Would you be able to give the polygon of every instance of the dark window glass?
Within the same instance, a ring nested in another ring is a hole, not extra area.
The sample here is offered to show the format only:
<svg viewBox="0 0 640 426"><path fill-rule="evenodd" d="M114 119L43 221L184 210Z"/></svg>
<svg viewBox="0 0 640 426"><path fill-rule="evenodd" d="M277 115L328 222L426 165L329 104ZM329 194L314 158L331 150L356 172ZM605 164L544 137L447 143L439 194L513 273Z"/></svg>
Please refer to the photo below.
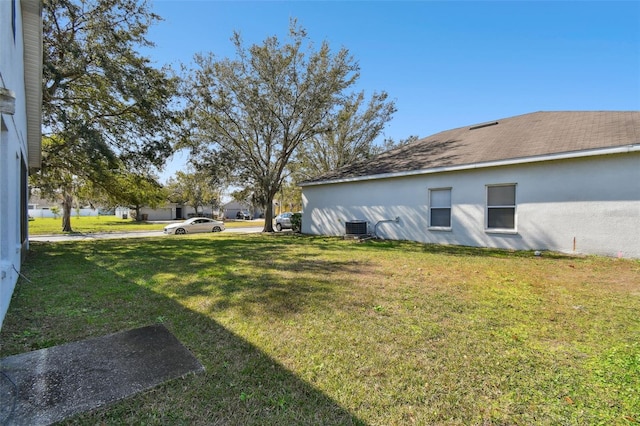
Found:
<svg viewBox="0 0 640 426"><path fill-rule="evenodd" d="M451 208L432 208L431 211L431 219L430 226L435 227L451 227Z"/></svg>
<svg viewBox="0 0 640 426"><path fill-rule="evenodd" d="M515 229L515 208L490 208L488 211L488 228Z"/></svg>

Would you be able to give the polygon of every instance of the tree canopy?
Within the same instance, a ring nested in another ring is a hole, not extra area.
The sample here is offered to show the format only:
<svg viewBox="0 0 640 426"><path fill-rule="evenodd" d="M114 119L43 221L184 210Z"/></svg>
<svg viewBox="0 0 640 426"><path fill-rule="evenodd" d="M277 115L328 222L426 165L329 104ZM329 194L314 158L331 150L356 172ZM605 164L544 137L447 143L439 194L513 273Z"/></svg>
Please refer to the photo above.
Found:
<svg viewBox="0 0 640 426"><path fill-rule="evenodd" d="M126 170L146 169L150 165L161 167L172 149L171 134L178 122L172 103L177 90L178 81L169 71L155 68L148 59L140 54L139 48L153 46L146 38L147 29L160 17L150 12L147 1L119 0L45 0L43 6L44 60L43 79L43 118L44 134L64 142L64 150L53 151L44 159L40 182L62 172L53 172L60 167L69 175L80 176L102 187L116 197L122 192L116 186L108 187L97 180L104 178L104 173L125 167ZM69 218L63 216L63 230L71 231ZM63 200L63 212L70 195Z"/></svg>
<svg viewBox="0 0 640 426"><path fill-rule="evenodd" d="M334 130L336 116L341 108L358 103L359 96L354 97L347 92L359 78L359 66L345 47L334 53L325 41L316 50L304 30L291 21L288 43L282 44L276 36L267 38L262 44L245 47L239 34L235 33L232 39L236 49L236 59L216 59L213 54L195 56L195 67L191 72L185 93L187 97L187 110L191 125L191 133L188 141L197 162L206 163L217 172L229 170L236 178L236 184L252 190L255 200L265 208L265 232L273 232L273 199L287 176L287 165L301 147ZM385 109L386 93L375 96L372 103ZM374 114L374 119L383 120L384 113Z"/></svg>
<svg viewBox="0 0 640 426"><path fill-rule="evenodd" d="M337 110L328 117L328 130L311 138L301 147L296 158L297 163L295 170L299 179L309 179L355 162L367 159L378 153L378 147L374 143L396 110L393 102L389 102L387 93L374 93L366 106L364 93L360 92L345 99Z"/></svg>
<svg viewBox="0 0 640 426"><path fill-rule="evenodd" d="M140 210L144 206L155 208L166 202L168 194L166 189L158 183L154 176L147 174L125 172L114 174L109 181L109 185L112 190L107 195L110 202L109 204L113 204L128 207L134 211L134 216L137 221L143 220Z"/></svg>
<svg viewBox="0 0 640 426"><path fill-rule="evenodd" d="M208 204L214 208L219 207L221 193L220 189L216 187L216 183L209 174L191 168L186 171L177 171L175 177L168 181L166 185L169 200L176 203L193 206L197 214L203 213L203 207Z"/></svg>

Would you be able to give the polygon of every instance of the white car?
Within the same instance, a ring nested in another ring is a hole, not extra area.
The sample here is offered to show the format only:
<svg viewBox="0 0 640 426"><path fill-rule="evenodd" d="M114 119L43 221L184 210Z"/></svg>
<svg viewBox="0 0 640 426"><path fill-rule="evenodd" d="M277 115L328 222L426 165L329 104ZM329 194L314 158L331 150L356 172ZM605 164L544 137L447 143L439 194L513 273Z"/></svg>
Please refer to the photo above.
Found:
<svg viewBox="0 0 640 426"><path fill-rule="evenodd" d="M164 228L164 234L186 234L204 232L220 232L225 229L224 222L202 217L195 217L182 222L169 225Z"/></svg>

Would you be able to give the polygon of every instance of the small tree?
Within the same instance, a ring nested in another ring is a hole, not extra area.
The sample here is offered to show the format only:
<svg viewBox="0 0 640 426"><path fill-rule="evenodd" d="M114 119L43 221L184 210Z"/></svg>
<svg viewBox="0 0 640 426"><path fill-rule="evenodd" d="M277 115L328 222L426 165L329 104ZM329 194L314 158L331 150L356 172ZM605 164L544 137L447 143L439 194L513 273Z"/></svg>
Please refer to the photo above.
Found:
<svg viewBox="0 0 640 426"><path fill-rule="evenodd" d="M31 187L39 188L43 197L53 201L61 201L62 209L62 231L71 232L71 213L74 201L82 197L91 175L97 176L99 172L99 162L96 160L96 168L91 169L75 168L74 164L78 162L90 162L89 153L83 151L75 152L73 145L68 143L65 139L56 136L50 137L45 136L42 140L42 158L41 167L38 172L29 176Z"/></svg>
<svg viewBox="0 0 640 426"><path fill-rule="evenodd" d="M111 183L116 188L118 188L117 195L113 194L109 195L113 203L126 206L134 211L136 221L141 221L142 217L140 213L140 209L145 206L155 208L167 202L167 191L157 181L153 176L130 173L123 173L115 176Z"/></svg>
<svg viewBox="0 0 640 426"><path fill-rule="evenodd" d="M197 215L200 209L201 214L205 205L215 205L220 198L220 191L215 187L216 181L207 173L190 168L187 172L177 171L175 177L168 181L166 187L170 201L179 204L186 204L194 207Z"/></svg>
<svg viewBox="0 0 640 426"><path fill-rule="evenodd" d="M60 214L60 207L56 206L52 206L50 210L54 216L54 218L57 218Z"/></svg>

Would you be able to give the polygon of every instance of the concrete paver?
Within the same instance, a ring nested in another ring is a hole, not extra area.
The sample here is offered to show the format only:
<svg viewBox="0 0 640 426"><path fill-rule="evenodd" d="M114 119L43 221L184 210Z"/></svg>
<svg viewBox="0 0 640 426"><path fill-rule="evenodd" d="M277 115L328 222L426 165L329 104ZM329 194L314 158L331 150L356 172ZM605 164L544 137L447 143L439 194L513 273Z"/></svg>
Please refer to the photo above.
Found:
<svg viewBox="0 0 640 426"><path fill-rule="evenodd" d="M189 373L197 373L205 370L202 365L161 323L132 330L7 357L0 360L0 425L47 425L58 422L77 414L105 406Z"/></svg>

